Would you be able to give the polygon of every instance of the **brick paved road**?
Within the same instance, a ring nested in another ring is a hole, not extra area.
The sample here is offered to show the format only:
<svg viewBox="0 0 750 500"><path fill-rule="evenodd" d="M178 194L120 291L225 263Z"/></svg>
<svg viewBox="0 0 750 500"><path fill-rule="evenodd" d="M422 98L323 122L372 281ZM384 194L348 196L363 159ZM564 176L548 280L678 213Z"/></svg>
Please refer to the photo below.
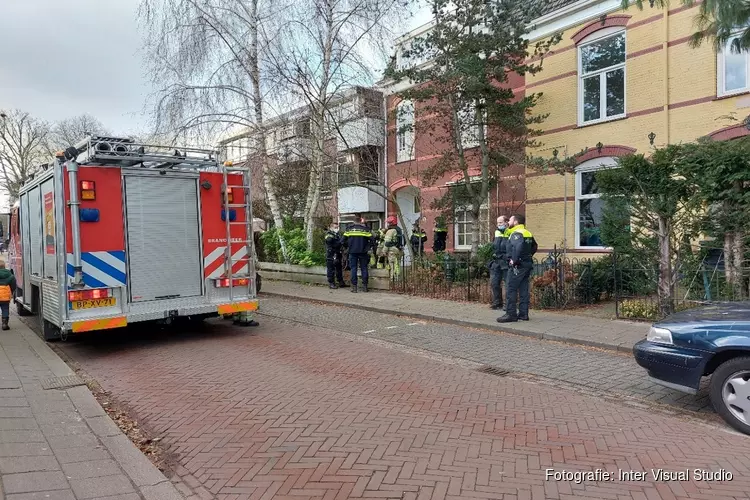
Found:
<svg viewBox="0 0 750 500"><path fill-rule="evenodd" d="M490 375L319 329L266 318L258 329L239 329L220 322L193 333L149 335L134 332L65 344L61 347L118 399L131 406L142 425L159 435L177 460L175 483L191 498L250 499L319 499L374 498L413 499L632 498L746 498L750 487L750 439L710 426L513 378ZM560 471L687 469L727 470L733 474L733 481L713 482L600 481L583 483L544 481L547 467Z"/></svg>
<svg viewBox="0 0 750 500"><path fill-rule="evenodd" d="M278 298L265 297L262 301L264 314L276 317L366 336L500 367L506 370L532 374L580 386L606 394L628 396L663 405L681 411L688 410L702 413L706 418L718 421L708 398L706 383L697 395L687 395L649 382L643 369L636 364L631 356L607 351L596 350L519 336L459 327L440 323L418 322L410 318L400 318L385 314Z"/></svg>

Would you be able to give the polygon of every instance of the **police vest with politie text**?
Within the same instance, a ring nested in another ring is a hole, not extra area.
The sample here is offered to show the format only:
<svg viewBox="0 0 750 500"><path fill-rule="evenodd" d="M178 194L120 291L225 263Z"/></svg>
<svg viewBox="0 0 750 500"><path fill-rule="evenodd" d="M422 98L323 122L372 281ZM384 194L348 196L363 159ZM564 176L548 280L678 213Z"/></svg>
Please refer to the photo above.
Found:
<svg viewBox="0 0 750 500"><path fill-rule="evenodd" d="M362 224L355 223L348 226L343 236L343 245L347 247L349 254L365 254L369 252L373 245L373 235L369 227Z"/></svg>
<svg viewBox="0 0 750 500"><path fill-rule="evenodd" d="M533 268L533 255L538 251L538 246L536 241L531 232L527 230L522 223L511 228L506 245L506 250L508 257L510 263L511 261L513 267Z"/></svg>
<svg viewBox="0 0 750 500"><path fill-rule="evenodd" d="M509 258L507 245L509 237L514 229L509 227L502 231L499 229L495 229L493 245L493 259L490 266L499 266L500 269L508 269L508 262Z"/></svg>

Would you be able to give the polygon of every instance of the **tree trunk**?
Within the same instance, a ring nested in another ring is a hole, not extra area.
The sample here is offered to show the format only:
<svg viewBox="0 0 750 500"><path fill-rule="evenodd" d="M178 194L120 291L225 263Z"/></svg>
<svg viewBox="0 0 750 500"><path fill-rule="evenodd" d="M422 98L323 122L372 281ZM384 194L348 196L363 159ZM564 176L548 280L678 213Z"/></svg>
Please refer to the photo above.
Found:
<svg viewBox="0 0 750 500"><path fill-rule="evenodd" d="M735 232L727 232L724 234L723 251L723 255L725 271L725 278L727 282L733 286L736 282L734 264L735 260L733 255L735 244L734 246Z"/></svg>
<svg viewBox="0 0 750 500"><path fill-rule="evenodd" d="M471 254L475 256L478 252L478 249L480 240L481 216L481 207L472 207L472 211L471 211L473 219L471 235L472 237Z"/></svg>
<svg viewBox="0 0 750 500"><path fill-rule="evenodd" d="M283 219L271 177L266 148L266 136L265 132L262 102L260 71L258 49L258 0L252 0L251 9L253 18L250 24L251 32L251 43L250 54L251 76L253 88L253 101L256 124L259 132L256 137L256 144L258 156L262 164L262 169L264 184L268 200L269 207L275 224L284 262L289 265L289 259L285 240L281 232L283 228Z"/></svg>
<svg viewBox="0 0 750 500"><path fill-rule="evenodd" d="M746 274L744 271L744 253L745 249L744 240L744 234L739 231L734 233L733 249L733 257L734 277L733 286L736 300L743 300L747 298L748 294Z"/></svg>
<svg viewBox="0 0 750 500"><path fill-rule="evenodd" d="M660 316L665 317L672 313L674 309L673 298L673 280L671 254L671 243L670 234L671 232L670 221L663 217L659 217L659 232L658 236L659 244L659 267L658 290L657 294L658 298Z"/></svg>
<svg viewBox="0 0 750 500"><path fill-rule="evenodd" d="M313 96L311 128L311 138L313 142L312 155L312 168L305 217L306 243L308 251L312 251L313 246L314 222L319 203L325 154L326 115L328 102L328 90L331 77L331 68L334 44L334 19L333 4L330 0L326 2L323 21L325 33L325 40L321 40L321 46L323 51L320 80L320 84L317 90L317 95ZM313 80L316 75L308 75Z"/></svg>

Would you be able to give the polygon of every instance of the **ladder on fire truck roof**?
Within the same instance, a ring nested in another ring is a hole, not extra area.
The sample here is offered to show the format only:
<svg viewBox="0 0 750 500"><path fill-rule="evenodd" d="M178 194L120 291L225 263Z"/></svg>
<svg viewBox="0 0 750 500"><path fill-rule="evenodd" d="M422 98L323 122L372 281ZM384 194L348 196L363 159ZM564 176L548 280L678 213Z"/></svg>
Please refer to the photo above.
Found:
<svg viewBox="0 0 750 500"><path fill-rule="evenodd" d="M224 278L228 279L229 297L230 301L234 300L234 279L248 279L256 288L254 234L251 194L251 175L248 167L238 166L220 160L220 151L194 148L151 145L136 142L132 139L101 136L90 136L64 152L68 160L74 160L80 165L106 165L161 170L198 170L222 173L223 178L222 193L222 203L226 232L225 269ZM233 261L231 247L231 228L235 225L245 225L245 239L241 241L245 248L245 256ZM242 203L230 203L229 192L235 189L242 190ZM231 221L230 210L239 208L244 210L244 221ZM243 182L238 185L228 185L230 174L240 174ZM247 262L247 271L234 274L233 269L238 262Z"/></svg>

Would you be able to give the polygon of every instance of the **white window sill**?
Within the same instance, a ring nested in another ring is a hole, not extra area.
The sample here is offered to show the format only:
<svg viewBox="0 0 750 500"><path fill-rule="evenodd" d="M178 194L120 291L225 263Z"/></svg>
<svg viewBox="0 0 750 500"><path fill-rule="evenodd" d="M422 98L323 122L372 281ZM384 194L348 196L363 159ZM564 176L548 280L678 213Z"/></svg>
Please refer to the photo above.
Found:
<svg viewBox="0 0 750 500"><path fill-rule="evenodd" d="M618 115L601 119L584 122L579 122L577 128L581 128L614 121L625 119L627 118L627 114Z"/></svg>
<svg viewBox="0 0 750 500"><path fill-rule="evenodd" d="M746 87L748 88L744 88L731 91L722 93L717 93L717 99L720 99L734 97L747 94L750 93L750 87Z"/></svg>
<svg viewBox="0 0 750 500"><path fill-rule="evenodd" d="M415 159L414 157L401 158L397 157L396 162L397 163L402 163L412 161L416 160Z"/></svg>
<svg viewBox="0 0 750 500"><path fill-rule="evenodd" d="M584 251L611 252L613 248L609 247L605 247L585 246L576 246L574 250Z"/></svg>

